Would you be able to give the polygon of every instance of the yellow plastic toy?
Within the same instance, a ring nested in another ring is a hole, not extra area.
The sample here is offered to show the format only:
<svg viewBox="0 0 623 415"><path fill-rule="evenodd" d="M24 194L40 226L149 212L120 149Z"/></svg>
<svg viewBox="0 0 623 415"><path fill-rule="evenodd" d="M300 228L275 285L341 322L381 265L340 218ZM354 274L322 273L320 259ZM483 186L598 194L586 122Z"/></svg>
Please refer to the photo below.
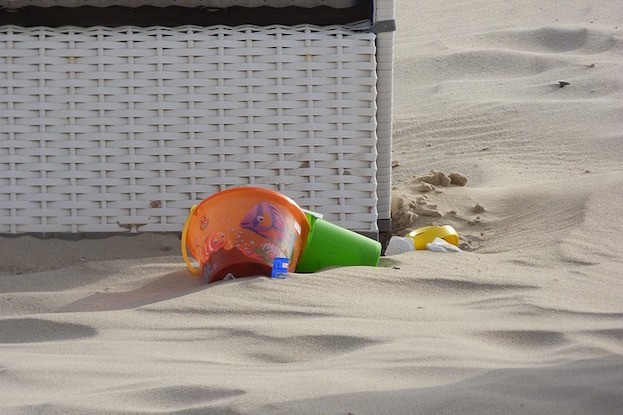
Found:
<svg viewBox="0 0 623 415"><path fill-rule="evenodd" d="M420 228L410 232L407 236L407 238L412 239L414 244L415 250L427 250L427 244L433 242L437 237L445 240L449 243L458 247L459 243L459 236L456 230L451 225L444 225L442 226L428 226Z"/></svg>

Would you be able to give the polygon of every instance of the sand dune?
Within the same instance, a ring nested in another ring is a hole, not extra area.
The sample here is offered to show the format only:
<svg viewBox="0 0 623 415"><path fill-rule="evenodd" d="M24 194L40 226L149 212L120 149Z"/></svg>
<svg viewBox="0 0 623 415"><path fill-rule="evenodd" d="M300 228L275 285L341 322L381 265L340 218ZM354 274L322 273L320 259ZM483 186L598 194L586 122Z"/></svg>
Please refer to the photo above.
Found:
<svg viewBox="0 0 623 415"><path fill-rule="evenodd" d="M595 2L466 0L454 2L397 2L394 159L400 163L394 168L395 232L399 234L428 224L450 224L460 232L462 253L411 252L383 258L379 267L347 267L310 274L291 274L284 280L256 277L205 285L184 269L176 236L147 234L78 241L19 237L0 237L0 414L159 414L620 414L623 407L623 157L623 3L617 0ZM466 175L466 186L437 185L423 193L420 179L432 170Z"/></svg>

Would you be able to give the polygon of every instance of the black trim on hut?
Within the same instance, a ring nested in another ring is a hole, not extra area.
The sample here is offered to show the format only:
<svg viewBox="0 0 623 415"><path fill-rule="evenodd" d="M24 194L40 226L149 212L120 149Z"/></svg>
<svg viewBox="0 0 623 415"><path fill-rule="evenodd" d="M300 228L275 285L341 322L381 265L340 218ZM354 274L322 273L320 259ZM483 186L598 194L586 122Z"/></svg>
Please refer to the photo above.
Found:
<svg viewBox="0 0 623 415"><path fill-rule="evenodd" d="M207 7L191 8L177 6L163 7L144 6L133 8L129 7L115 6L101 8L86 6L70 8L64 7L25 7L18 9L0 9L0 25L15 25L24 27L43 26L53 27L70 26L88 27L93 26L136 26L140 27L157 26L174 27L184 25L210 26L215 24L234 26L248 24L263 26L278 24L288 25L313 24L321 26L346 24L363 20L372 20L372 1L359 1L353 8L332 8L325 6L311 8L291 7L275 8L262 6L254 8L234 7L216 9Z"/></svg>

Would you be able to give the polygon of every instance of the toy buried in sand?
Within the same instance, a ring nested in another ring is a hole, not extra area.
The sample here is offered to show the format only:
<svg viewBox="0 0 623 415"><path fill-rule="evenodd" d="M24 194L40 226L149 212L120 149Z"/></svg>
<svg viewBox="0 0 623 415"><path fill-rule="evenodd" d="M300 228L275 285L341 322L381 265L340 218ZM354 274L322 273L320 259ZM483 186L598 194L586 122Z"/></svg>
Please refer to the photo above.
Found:
<svg viewBox="0 0 623 415"><path fill-rule="evenodd" d="M306 212L307 218L310 225L309 233L301 256L296 267L296 272L314 272L331 267L348 266L376 266L379 261L382 247L380 242L322 219L322 215L312 212Z"/></svg>
<svg viewBox="0 0 623 415"><path fill-rule="evenodd" d="M397 236L392 236L385 250L385 255L394 255L406 252L411 252L415 250L428 250L440 252L460 252L459 243L459 236L456 230L450 225L443 225L441 226L427 226L412 231L403 237Z"/></svg>
<svg viewBox="0 0 623 415"><path fill-rule="evenodd" d="M420 228L410 232L406 237L413 240L415 250L427 250L427 244L433 242L437 237L449 243L458 247L459 243L459 236L455 229L449 225L443 225L441 226L428 226Z"/></svg>
<svg viewBox="0 0 623 415"><path fill-rule="evenodd" d="M271 275L273 263L286 257L288 265L287 271L294 272L309 231L309 225L304 212L293 200L277 192L268 189L248 186L234 188L215 193L191 208L182 233L181 243L184 260L190 271L196 275L202 275L204 281L209 283L223 279L229 274L238 277L258 275ZM199 268L195 267L188 256L188 252L199 262Z"/></svg>

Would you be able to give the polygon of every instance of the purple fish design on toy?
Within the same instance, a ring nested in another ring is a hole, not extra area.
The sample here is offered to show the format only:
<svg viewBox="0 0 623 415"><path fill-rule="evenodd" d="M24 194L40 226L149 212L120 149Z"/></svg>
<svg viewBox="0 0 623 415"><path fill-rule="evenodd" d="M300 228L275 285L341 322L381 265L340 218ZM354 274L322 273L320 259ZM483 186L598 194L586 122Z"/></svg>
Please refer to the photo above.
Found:
<svg viewBox="0 0 623 415"><path fill-rule="evenodd" d="M250 230L270 240L277 241L282 240L286 232L286 222L282 214L272 205L266 202L259 203L249 210L242 220L240 224L242 228Z"/></svg>

